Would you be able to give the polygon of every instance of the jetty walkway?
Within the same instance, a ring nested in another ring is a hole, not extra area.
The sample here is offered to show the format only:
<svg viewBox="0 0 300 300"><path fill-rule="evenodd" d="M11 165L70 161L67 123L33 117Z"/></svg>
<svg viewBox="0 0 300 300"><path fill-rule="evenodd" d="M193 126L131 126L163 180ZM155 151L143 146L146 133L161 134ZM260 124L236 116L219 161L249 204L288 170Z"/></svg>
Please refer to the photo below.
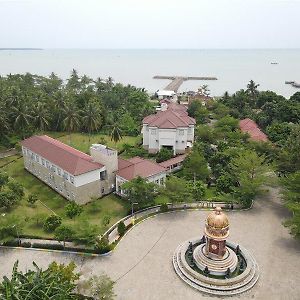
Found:
<svg viewBox="0 0 300 300"><path fill-rule="evenodd" d="M173 80L163 89L165 90L177 92L179 88L182 84L184 81L191 80L217 80L217 78L215 77L199 77L195 76L193 77L175 76L163 76L157 75L152 78L157 79L164 79Z"/></svg>

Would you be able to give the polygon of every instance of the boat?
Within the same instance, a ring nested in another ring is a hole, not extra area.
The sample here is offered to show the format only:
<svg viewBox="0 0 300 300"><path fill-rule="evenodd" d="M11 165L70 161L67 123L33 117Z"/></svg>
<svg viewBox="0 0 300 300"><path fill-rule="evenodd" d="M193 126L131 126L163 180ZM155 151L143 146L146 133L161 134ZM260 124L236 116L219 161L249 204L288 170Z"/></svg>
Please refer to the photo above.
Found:
<svg viewBox="0 0 300 300"><path fill-rule="evenodd" d="M271 62L272 65L276 65L280 63L277 62Z"/></svg>

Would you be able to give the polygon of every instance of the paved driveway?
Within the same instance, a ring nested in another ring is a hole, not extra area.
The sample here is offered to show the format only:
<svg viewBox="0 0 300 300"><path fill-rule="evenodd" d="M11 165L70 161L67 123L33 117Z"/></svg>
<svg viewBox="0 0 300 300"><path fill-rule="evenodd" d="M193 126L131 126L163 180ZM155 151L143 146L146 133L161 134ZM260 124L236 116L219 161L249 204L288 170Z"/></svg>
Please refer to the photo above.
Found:
<svg viewBox="0 0 300 300"><path fill-rule="evenodd" d="M74 255L21 250L0 250L0 276L10 273L14 261L19 258L21 269L30 267L32 260L45 267L51 261L68 262L73 259L85 279L92 274L106 273L117 281L115 291L120 299L221 299L204 295L194 290L181 281L173 271L171 260L173 252L179 243L186 240L190 237L202 236L204 223L207 212L201 211L188 211L160 215L150 219L133 228L119 244L112 256L99 258L84 258ZM300 299L300 242L294 240L288 233L287 229L282 226L281 221L288 216L286 211L279 202L276 191L272 189L268 197L256 202L253 210L242 212L228 212L231 226L230 231L230 239L246 247L255 257L260 267L261 276L255 287L246 293L230 299L288 299Z"/></svg>

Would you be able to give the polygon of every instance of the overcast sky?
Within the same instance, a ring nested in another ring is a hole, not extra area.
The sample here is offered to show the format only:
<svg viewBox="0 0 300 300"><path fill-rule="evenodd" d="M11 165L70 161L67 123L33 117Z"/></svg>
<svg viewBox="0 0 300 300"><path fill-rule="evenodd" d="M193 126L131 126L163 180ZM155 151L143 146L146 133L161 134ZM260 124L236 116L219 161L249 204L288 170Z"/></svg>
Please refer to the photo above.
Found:
<svg viewBox="0 0 300 300"><path fill-rule="evenodd" d="M0 48L7 47L75 48L300 48L300 0L134 0L0 0Z"/></svg>

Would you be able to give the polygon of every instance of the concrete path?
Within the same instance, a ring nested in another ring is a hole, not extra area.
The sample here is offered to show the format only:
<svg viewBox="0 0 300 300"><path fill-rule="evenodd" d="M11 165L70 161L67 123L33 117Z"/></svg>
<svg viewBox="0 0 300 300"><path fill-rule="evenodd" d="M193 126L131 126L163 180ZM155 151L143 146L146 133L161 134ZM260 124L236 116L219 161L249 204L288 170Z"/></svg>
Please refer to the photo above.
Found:
<svg viewBox="0 0 300 300"><path fill-rule="evenodd" d="M24 270L32 267L33 260L44 268L53 260L66 263L73 260L78 266L78 270L83 274L83 279L95 274L100 274L104 272L116 281L115 290L118 299L131 300L139 299L152 300L178 299L182 300L211 299L221 299L202 294L189 287L179 279L173 270L171 259L177 245L191 237L202 236L205 219L207 215L207 211L185 211L161 215L148 219L132 229L119 244L113 253L107 257L98 257L88 258L72 254L26 250L0 250L0 277L10 274L14 262L18 259L20 260L20 268ZM287 210L282 207L278 197L277 190L271 189L270 195L257 200L252 210L227 212L230 220L230 239L244 246L255 256L260 268L260 279L254 288L247 293L229 299L298 300L300 293L300 242L293 239L281 223L288 215Z"/></svg>

